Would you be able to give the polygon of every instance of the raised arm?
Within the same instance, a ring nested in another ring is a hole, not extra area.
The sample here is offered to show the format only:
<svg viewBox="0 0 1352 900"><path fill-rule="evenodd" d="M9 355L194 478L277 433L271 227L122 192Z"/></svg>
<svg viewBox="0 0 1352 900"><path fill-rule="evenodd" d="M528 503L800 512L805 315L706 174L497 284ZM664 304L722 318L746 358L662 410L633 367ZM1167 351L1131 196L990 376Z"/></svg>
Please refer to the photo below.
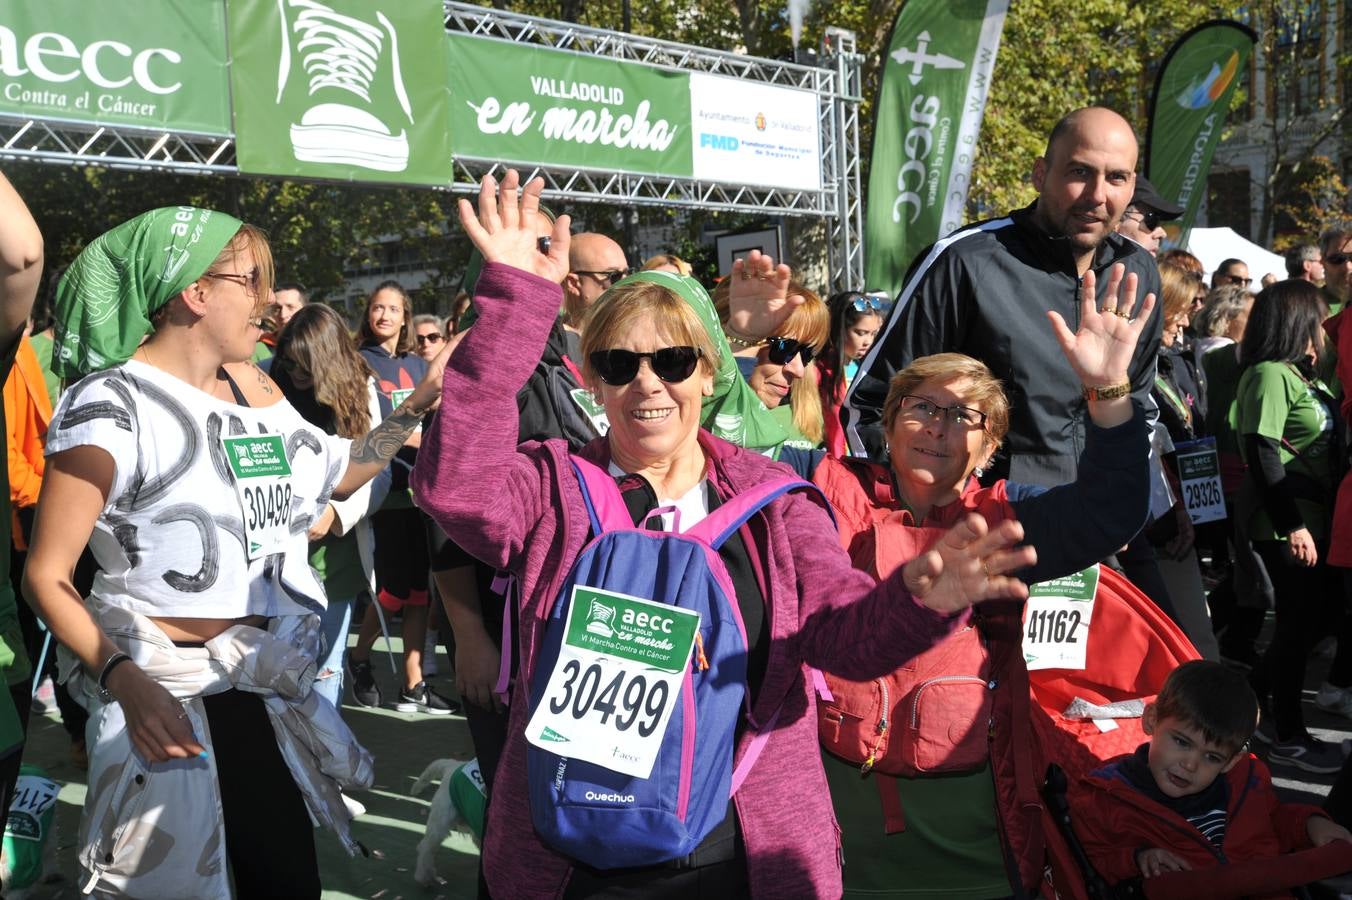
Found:
<svg viewBox="0 0 1352 900"><path fill-rule="evenodd" d="M38 289L44 261L44 246L42 236L30 212L7 178L0 172L0 327L6 337L15 333L25 324L31 312Z"/></svg>
<svg viewBox="0 0 1352 900"><path fill-rule="evenodd" d="M427 430L410 483L420 508L433 517L456 543L484 563L501 567L524 545L535 525L553 501L538 457L518 452L518 413L515 396L537 365L562 299L558 285L567 269L569 238L567 215L554 222L548 254L539 250L539 195L544 183L536 178L517 197L518 175L509 169L499 192L497 182L487 175L481 186L477 216L468 201L460 201L460 221L486 262L476 288L475 304L481 315L452 355L445 348L430 367L429 377L440 378L444 402L433 426Z"/></svg>

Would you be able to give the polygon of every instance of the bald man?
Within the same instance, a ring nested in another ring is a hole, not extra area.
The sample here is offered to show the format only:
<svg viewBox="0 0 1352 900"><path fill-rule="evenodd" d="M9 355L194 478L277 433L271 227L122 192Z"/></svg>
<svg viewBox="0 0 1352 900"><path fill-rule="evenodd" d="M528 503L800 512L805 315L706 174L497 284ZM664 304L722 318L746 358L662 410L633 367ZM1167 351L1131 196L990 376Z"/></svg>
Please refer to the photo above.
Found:
<svg viewBox="0 0 1352 900"><path fill-rule="evenodd" d="M1128 122L1112 110L1094 107L1071 112L1053 127L1044 154L1033 163L1031 177L1039 196L1032 205L1001 218L975 224L943 238L917 257L884 330L863 362L841 413L852 453L882 458L884 442L879 415L892 375L918 357L950 350L983 360L1004 383L1011 402L1011 427L990 474L1028 484L1051 486L1075 480L1088 412L1083 388L1058 347L1045 313L1056 309L1073 328L1079 320L1078 295L1080 277L1093 270L1101 297L1111 268L1119 262L1138 279L1138 298L1160 289L1154 260L1145 249L1115 232L1134 195L1137 140ZM1152 386L1161 331L1160 305L1156 305L1130 369L1131 391L1145 406Z"/></svg>
<svg viewBox="0 0 1352 900"><path fill-rule="evenodd" d="M571 237L569 256L570 270L562 285L564 296L563 324L570 332L577 333L587 310L605 290L628 274L629 269L624 250L614 240L599 233L579 233Z"/></svg>

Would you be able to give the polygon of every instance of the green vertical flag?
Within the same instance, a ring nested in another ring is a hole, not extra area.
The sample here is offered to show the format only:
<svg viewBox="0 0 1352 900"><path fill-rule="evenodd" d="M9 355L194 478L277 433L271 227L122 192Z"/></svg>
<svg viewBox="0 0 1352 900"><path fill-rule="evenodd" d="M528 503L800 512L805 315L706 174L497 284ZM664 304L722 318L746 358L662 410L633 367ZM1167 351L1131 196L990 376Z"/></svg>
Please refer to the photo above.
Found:
<svg viewBox="0 0 1352 900"><path fill-rule="evenodd" d="M877 101L864 239L867 289L885 291L896 298L911 262L926 245L961 226L975 150L1009 0L908 0L901 9L894 25Z"/></svg>
<svg viewBox="0 0 1352 900"><path fill-rule="evenodd" d="M1161 66L1151 100L1146 146L1147 150L1146 175L1163 198L1174 201L1185 210L1175 224L1179 233L1170 232L1172 240L1185 240L1205 191L1207 173L1233 96L1257 36L1252 29L1238 22L1216 19L1202 24L1185 33L1170 49Z"/></svg>

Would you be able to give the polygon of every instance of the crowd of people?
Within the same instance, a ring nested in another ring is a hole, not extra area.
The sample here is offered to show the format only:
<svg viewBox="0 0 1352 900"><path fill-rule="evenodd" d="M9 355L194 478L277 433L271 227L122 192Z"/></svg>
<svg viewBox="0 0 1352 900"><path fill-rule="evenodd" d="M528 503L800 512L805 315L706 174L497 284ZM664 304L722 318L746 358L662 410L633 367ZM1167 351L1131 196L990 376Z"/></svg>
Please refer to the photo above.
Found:
<svg viewBox="0 0 1352 900"><path fill-rule="evenodd" d="M1118 113L1091 106L1060 119L1031 171L1036 201L945 236L919 256L895 299L851 289L824 297L786 263L754 250L708 287L682 258L660 253L633 270L621 245L540 208L541 181L488 177L458 216L474 256L449 318L420 313L400 282L377 285L355 325L278 274L265 234L223 212L187 207L153 209L94 239L56 280L47 323L31 321L43 265L41 234L23 201L0 175L0 307L12 555L0 588L0 658L11 689L0 701L0 800L13 796L34 686L50 674L75 761L89 769L78 856L86 894L147 897L319 897L316 825L359 854L351 825L378 764L344 721L344 704L466 719L477 757L443 773L480 846L480 897L1007 897L1214 870L1278 891L1352 869L1352 771L1345 750L1306 729L1301 698L1321 640L1336 646L1314 702L1352 720L1352 481L1345 480L1352 363L1352 224L1287 253L1288 279L1255 286L1242 258L1215 267L1168 243L1167 223L1183 214L1137 172L1138 139ZM1267 765L1341 776L1326 809L1278 801ZM389 697L371 664L375 642L398 625L404 656ZM451 663L454 692L431 685L439 643ZM44 628L61 649L41 652Z"/></svg>

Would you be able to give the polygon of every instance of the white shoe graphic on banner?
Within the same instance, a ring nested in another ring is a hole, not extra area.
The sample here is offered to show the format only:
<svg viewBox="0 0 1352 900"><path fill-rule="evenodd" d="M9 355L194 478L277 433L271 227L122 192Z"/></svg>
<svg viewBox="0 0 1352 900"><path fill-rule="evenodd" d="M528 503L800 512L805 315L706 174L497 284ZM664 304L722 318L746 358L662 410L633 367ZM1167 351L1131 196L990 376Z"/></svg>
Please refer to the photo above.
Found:
<svg viewBox="0 0 1352 900"><path fill-rule="evenodd" d="M277 0L282 17L282 37L278 76L277 101L279 105L291 72L293 51L308 78L308 95L317 100L289 130L294 156L298 161L352 165L379 171L400 172L408 167L409 147L407 132L401 125L397 134L375 114L380 104L372 102L372 87L378 85L383 52L388 48L393 93L410 125L414 119L402 76L397 36L386 15L376 10L377 25L345 15L316 0ZM289 21L288 6L295 20Z"/></svg>

